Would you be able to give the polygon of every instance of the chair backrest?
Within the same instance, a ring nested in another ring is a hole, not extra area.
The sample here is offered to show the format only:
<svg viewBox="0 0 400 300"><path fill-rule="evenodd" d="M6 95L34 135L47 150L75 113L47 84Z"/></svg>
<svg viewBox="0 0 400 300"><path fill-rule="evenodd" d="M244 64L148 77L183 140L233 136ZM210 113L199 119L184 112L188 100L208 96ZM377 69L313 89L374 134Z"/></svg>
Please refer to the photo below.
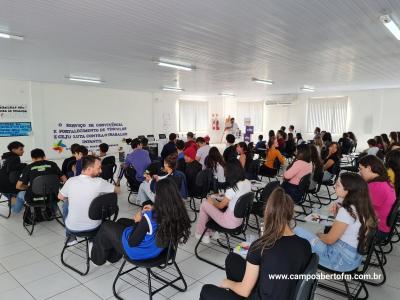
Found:
<svg viewBox="0 0 400 300"><path fill-rule="evenodd" d="M196 192L197 196L206 197L209 191L211 190L213 177L213 173L211 169L204 169L206 170L202 170L197 174L196 179Z"/></svg>
<svg viewBox="0 0 400 300"><path fill-rule="evenodd" d="M306 174L308 175L303 176L300 181L298 187L300 192L302 196L308 192L311 180L311 174Z"/></svg>
<svg viewBox="0 0 400 300"><path fill-rule="evenodd" d="M396 199L388 216L386 222L388 227L390 227L390 232L387 238L386 237L386 241L391 241L391 240L393 236L396 232L397 223L399 219L400 215L399 209L400 207L400 199Z"/></svg>
<svg viewBox="0 0 400 300"><path fill-rule="evenodd" d="M375 249L375 245L377 240L376 236L378 231L375 229L371 229L367 234L365 238L365 246L363 249L361 244L359 242L357 249L358 253L361 255L366 256L363 262L363 268L361 272L361 273L365 273L368 270L371 258L373 253Z"/></svg>
<svg viewBox="0 0 400 300"><path fill-rule="evenodd" d="M281 166L280 160L277 158L276 157L273 164L273 168L277 170L279 170Z"/></svg>
<svg viewBox="0 0 400 300"><path fill-rule="evenodd" d="M31 190L34 195L41 196L46 196L52 194L58 194L60 186L60 182L58 176L56 175L43 175L35 178L34 179L31 185Z"/></svg>
<svg viewBox="0 0 400 300"><path fill-rule="evenodd" d="M100 175L103 179L108 181L109 179L110 181L113 179L116 168L116 164L115 163L113 164L105 164L101 166L102 171Z"/></svg>
<svg viewBox="0 0 400 300"><path fill-rule="evenodd" d="M248 215L251 209L251 207L253 203L254 197L254 192L250 192L240 196L235 205L234 210L234 216L237 218L246 218Z"/></svg>
<svg viewBox="0 0 400 300"><path fill-rule="evenodd" d="M317 279L310 280L302 279L297 282L295 297L295 300L312 300L314 297L315 290L317 285ZM319 258L317 254L313 253L308 264L303 272L304 276L310 275L314 275L317 273Z"/></svg>
<svg viewBox="0 0 400 300"><path fill-rule="evenodd" d="M135 191L138 190L140 183L135 179L136 175L136 170L132 167L127 167L125 170L125 178L127 179L127 183L128 183L130 189Z"/></svg>
<svg viewBox="0 0 400 300"><path fill-rule="evenodd" d="M102 161L102 165L110 165L108 164L114 165L116 161L116 160L115 156L106 156L108 157L104 157Z"/></svg>
<svg viewBox="0 0 400 300"><path fill-rule="evenodd" d="M99 196L93 199L89 207L89 218L93 220L105 220L110 219L114 214L114 221L118 214L119 209L117 201L117 193L107 193Z"/></svg>

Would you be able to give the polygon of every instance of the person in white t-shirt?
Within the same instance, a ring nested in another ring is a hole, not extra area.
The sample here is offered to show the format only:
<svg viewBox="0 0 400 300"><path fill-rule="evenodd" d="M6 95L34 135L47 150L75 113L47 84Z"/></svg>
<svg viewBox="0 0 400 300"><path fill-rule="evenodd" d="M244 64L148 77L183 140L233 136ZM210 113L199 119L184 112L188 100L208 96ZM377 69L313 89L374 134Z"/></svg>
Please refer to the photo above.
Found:
<svg viewBox="0 0 400 300"><path fill-rule="evenodd" d="M361 264L362 260L362 253L367 249L367 237L371 230L374 231L377 225L376 217L372 206L367 183L363 180L359 174L353 173L342 173L335 187L337 196L344 201L333 203L331 209L331 213L336 216L334 222L328 233L318 233L317 235L300 227L296 227L294 231L298 236L306 239L310 242L313 252L318 253L320 265L334 271L343 272L351 271L358 268Z"/></svg>
<svg viewBox="0 0 400 300"><path fill-rule="evenodd" d="M208 145L203 137L198 137L196 140L197 145L198 147L196 155L196 160L199 161L202 166L202 169L205 169L205 160L208 155L210 150L210 146Z"/></svg>
<svg viewBox="0 0 400 300"><path fill-rule="evenodd" d="M65 210L65 214L64 217L68 242L68 245L72 245L76 243L76 238L73 233L89 231L93 230L100 226L102 220L93 220L89 218L89 208L93 199L102 194L115 192L119 193L120 189L101 178L99 176L101 172L101 160L97 157L90 155L82 158L82 171L81 175L70 178L64 185L58 194L58 198L63 201L68 199L68 210Z"/></svg>
<svg viewBox="0 0 400 300"><path fill-rule="evenodd" d="M224 196L220 202L210 197L207 201L203 201L200 207L199 218L196 225L195 236L199 240L205 229L206 223L211 219L224 228L232 229L236 228L242 224L243 219L235 217L234 210L237 200L244 194L251 192L251 182L245 178L244 170L238 161L235 161L226 163L225 172L225 176L229 187L226 191ZM202 242L205 243L210 243L210 237L207 232L203 237ZM212 237L217 239L217 235Z"/></svg>

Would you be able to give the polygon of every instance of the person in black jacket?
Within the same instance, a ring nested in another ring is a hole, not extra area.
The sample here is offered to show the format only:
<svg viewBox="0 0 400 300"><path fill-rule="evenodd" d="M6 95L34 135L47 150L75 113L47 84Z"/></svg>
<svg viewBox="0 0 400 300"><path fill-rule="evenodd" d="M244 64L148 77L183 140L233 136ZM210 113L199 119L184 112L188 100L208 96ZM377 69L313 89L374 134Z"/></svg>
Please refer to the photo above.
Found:
<svg viewBox="0 0 400 300"><path fill-rule="evenodd" d="M202 165L195 159L196 157L196 151L195 147L188 147L184 152L185 168L184 173L186 177L188 192L188 196L197 196L196 182L196 178L198 174L198 173L202 171Z"/></svg>
<svg viewBox="0 0 400 300"><path fill-rule="evenodd" d="M73 163L76 162L75 152L78 150L79 144L75 143L71 145L70 150L72 154L72 156L70 157L65 159L62 164L62 169L61 169L63 174L68 177L73 173L72 168Z"/></svg>
<svg viewBox="0 0 400 300"><path fill-rule="evenodd" d="M21 142L15 141L9 144L7 148L8 148L9 152L3 153L1 158L0 169L0 192L9 199L17 194L16 186L16 182L19 176L26 164L21 163L20 157L24 154L24 146Z"/></svg>
<svg viewBox="0 0 400 300"><path fill-rule="evenodd" d="M227 148L225 149L223 153L223 157L225 162L231 162L235 160L237 160L238 152L237 154L235 143L235 139L234 135L230 134L229 133L226 137L227 144Z"/></svg>

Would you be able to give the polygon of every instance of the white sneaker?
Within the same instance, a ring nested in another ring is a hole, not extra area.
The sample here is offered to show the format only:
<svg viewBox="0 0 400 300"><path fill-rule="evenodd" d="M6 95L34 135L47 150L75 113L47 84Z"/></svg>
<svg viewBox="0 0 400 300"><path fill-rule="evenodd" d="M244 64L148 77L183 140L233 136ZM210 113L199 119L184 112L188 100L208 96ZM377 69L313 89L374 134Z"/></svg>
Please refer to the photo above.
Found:
<svg viewBox="0 0 400 300"><path fill-rule="evenodd" d="M89 240L88 245L89 259L91 256L93 246L93 242L90 242Z"/></svg>
<svg viewBox="0 0 400 300"><path fill-rule="evenodd" d="M75 236L68 236L67 239L67 245L68 247L73 246L77 244L78 244L78 242Z"/></svg>
<svg viewBox="0 0 400 300"><path fill-rule="evenodd" d="M210 239L209 235L204 235L201 241L204 244L208 244L210 243ZM200 240L201 236L201 234L199 234L195 233L195 238L198 240Z"/></svg>
<svg viewBox="0 0 400 300"><path fill-rule="evenodd" d="M221 238L220 237L219 232L215 231L211 237L213 240L217 240Z"/></svg>

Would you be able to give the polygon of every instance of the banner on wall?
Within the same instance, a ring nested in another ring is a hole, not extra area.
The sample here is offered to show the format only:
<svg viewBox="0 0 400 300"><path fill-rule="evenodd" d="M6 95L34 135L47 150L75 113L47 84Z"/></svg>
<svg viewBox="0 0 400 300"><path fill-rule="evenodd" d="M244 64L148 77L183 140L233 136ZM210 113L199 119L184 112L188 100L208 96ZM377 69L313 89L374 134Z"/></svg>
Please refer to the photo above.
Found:
<svg viewBox="0 0 400 300"><path fill-rule="evenodd" d="M5 104L1 104L0 107L0 120L17 119L27 119L28 117L28 109L26 104L9 104L11 105Z"/></svg>
<svg viewBox="0 0 400 300"><path fill-rule="evenodd" d="M87 147L90 152L98 149L99 144L106 143L111 147L117 147L121 140L128 136L127 128L122 122L94 122L68 123L60 122L53 130L52 134L53 140L52 149L60 154L65 150L69 150L72 143L77 143Z"/></svg>
<svg viewBox="0 0 400 300"><path fill-rule="evenodd" d="M32 129L31 122L0 122L0 137L10 137L25 136L29 136L31 133Z"/></svg>

